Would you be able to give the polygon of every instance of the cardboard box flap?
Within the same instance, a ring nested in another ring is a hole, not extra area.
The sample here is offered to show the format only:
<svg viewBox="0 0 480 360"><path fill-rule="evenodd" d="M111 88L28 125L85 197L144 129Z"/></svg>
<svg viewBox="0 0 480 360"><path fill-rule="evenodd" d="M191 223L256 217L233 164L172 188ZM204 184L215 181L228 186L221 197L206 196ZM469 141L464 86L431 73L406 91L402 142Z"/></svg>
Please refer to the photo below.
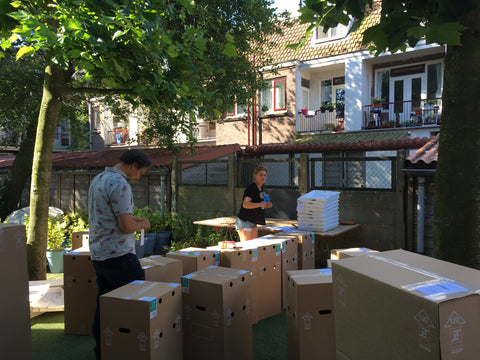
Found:
<svg viewBox="0 0 480 360"><path fill-rule="evenodd" d="M470 284L446 277L394 260L384 258L374 255L367 255L367 256L347 258L336 261L332 266L335 273L335 266L341 266L362 274L378 281L408 292L431 301L438 303L480 292L479 288Z"/></svg>
<svg viewBox="0 0 480 360"><path fill-rule="evenodd" d="M112 291L101 296L104 297L110 297L119 298L127 300L137 300L142 297L157 296L162 295L177 287L178 287L180 291L180 284L176 283L169 283L153 282L140 280L136 280L128 284Z"/></svg>

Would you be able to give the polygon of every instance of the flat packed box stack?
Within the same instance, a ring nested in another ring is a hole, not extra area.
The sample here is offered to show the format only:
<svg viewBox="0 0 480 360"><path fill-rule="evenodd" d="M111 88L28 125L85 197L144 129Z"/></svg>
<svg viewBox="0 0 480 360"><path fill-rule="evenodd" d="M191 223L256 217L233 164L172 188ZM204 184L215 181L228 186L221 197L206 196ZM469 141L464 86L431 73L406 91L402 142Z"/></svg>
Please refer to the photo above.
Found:
<svg viewBox="0 0 480 360"><path fill-rule="evenodd" d="M297 199L297 211L298 229L303 231L324 232L333 229L339 225L339 200L340 192L329 191L313 190Z"/></svg>
<svg viewBox="0 0 480 360"><path fill-rule="evenodd" d="M183 270L182 261L177 259L163 256L159 255L153 255L148 257L139 259L140 263L145 274L145 280L149 281L166 282L173 282L180 283L183 274Z"/></svg>
<svg viewBox="0 0 480 360"><path fill-rule="evenodd" d="M288 304L286 313L287 335L287 348L288 360L312 360L316 359L329 360L335 360L335 336L331 269L314 269L310 270L295 270L287 272L288 286L287 290Z"/></svg>
<svg viewBox="0 0 480 360"><path fill-rule="evenodd" d="M250 301L252 280L252 276L249 271L215 266L210 266L193 273L185 275L182 279L182 290L184 323L184 358L191 360L202 360L207 358L213 360L248 360L253 358L253 342L251 314L247 305Z"/></svg>
<svg viewBox="0 0 480 360"><path fill-rule="evenodd" d="M27 258L25 226L19 225L0 223L0 281L0 317L2 325L0 332L0 358L5 359L32 359L32 341L30 323L29 288L27 264Z"/></svg>
<svg viewBox="0 0 480 360"><path fill-rule="evenodd" d="M470 360L479 358L480 346L478 339L480 332L480 271L402 250L396 250L383 253L352 257L332 262L334 307L335 311L335 329L337 353L342 355L341 359L356 360L414 359L419 360Z"/></svg>
<svg viewBox="0 0 480 360"><path fill-rule="evenodd" d="M167 253L165 256L172 258L177 259L182 261L183 269L183 275L185 275L197 271L202 268L212 265L220 265L220 254L219 250L214 250L199 248L186 248L181 250Z"/></svg>
<svg viewBox="0 0 480 360"><path fill-rule="evenodd" d="M80 248L63 255L64 269L64 306L65 334L74 335L92 335L92 326L94 315L96 308L96 300L98 289L96 282L96 274L92 262L89 249Z"/></svg>
<svg viewBox="0 0 480 360"><path fill-rule="evenodd" d="M101 352L103 360L115 359L162 360L183 360L182 302L181 284L175 283L152 282L137 280L101 296L100 300L101 332Z"/></svg>

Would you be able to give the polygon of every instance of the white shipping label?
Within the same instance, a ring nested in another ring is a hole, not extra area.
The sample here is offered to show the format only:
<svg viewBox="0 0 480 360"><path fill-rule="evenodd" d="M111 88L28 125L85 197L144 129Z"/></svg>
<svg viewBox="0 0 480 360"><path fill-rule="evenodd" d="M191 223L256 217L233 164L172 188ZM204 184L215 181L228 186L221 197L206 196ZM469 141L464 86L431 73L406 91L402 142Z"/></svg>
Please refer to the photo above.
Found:
<svg viewBox="0 0 480 360"><path fill-rule="evenodd" d="M458 293L468 291L468 289L453 282L442 280L429 283L424 283L416 286L412 286L411 289L415 290L422 293L428 297L433 297L449 295Z"/></svg>

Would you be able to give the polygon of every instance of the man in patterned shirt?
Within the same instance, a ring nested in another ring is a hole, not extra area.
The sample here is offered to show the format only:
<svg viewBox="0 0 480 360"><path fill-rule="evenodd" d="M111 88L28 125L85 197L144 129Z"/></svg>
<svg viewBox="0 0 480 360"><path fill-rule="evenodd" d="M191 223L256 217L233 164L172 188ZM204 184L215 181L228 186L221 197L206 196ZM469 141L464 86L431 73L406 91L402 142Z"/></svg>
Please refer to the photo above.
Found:
<svg viewBox="0 0 480 360"><path fill-rule="evenodd" d="M94 177L90 185L88 201L89 219L89 239L92 262L96 273L98 290L97 305L92 329L96 344L94 349L97 359L101 358L100 343L100 320L99 297L104 294L135 280L144 280L144 272L135 253L135 245L134 232L150 228L149 220L133 216L134 203L131 188L129 182L139 179L151 165L151 161L147 154L138 150L127 150L122 154L118 163L113 167L106 167L105 171Z"/></svg>

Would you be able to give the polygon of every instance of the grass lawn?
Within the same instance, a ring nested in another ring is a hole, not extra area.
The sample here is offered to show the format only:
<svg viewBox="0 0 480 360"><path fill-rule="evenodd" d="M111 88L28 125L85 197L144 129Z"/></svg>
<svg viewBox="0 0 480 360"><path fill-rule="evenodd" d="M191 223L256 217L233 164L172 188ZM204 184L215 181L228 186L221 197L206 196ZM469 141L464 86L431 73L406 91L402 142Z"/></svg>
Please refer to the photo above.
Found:
<svg viewBox="0 0 480 360"><path fill-rule="evenodd" d="M64 330L64 312L53 312L46 313L31 319L31 323L33 347L33 360L85 360L94 359L93 349L94 341L92 337L88 336L65 335ZM286 335L286 325L285 310L282 313L264 320L258 323L253 326L253 344L254 360L287 360Z"/></svg>

